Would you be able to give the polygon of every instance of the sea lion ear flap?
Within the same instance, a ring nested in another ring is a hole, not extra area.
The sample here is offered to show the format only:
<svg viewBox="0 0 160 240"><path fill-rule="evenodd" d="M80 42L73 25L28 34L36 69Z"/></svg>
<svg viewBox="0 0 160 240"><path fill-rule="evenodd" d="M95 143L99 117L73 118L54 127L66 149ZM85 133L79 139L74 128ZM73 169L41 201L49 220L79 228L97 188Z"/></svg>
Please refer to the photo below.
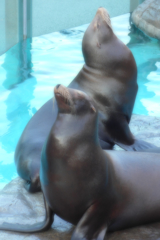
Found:
<svg viewBox="0 0 160 240"><path fill-rule="evenodd" d="M92 113L96 113L96 111L95 107L91 104L91 111Z"/></svg>

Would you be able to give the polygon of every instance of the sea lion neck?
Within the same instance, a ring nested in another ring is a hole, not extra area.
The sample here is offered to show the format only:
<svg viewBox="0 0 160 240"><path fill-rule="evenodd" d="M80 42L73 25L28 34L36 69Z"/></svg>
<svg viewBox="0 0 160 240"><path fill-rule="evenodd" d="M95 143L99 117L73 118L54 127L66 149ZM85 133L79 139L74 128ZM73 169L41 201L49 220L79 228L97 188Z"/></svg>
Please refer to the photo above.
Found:
<svg viewBox="0 0 160 240"><path fill-rule="evenodd" d="M52 132L53 136L57 139L62 139L63 137L63 141L65 144L65 138L68 139L75 141L75 139L79 139L81 141L82 137L84 139L82 140L87 142L87 141L91 142L96 145L99 146L98 133L98 117L96 116L91 116L86 114L81 116L81 115L74 114L70 114L58 113L58 115L55 124L53 125Z"/></svg>
<svg viewBox="0 0 160 240"><path fill-rule="evenodd" d="M84 74L92 74L94 76L101 77L105 76L104 77L106 76L106 72L101 69L96 68L89 66L85 64L84 63L82 70Z"/></svg>

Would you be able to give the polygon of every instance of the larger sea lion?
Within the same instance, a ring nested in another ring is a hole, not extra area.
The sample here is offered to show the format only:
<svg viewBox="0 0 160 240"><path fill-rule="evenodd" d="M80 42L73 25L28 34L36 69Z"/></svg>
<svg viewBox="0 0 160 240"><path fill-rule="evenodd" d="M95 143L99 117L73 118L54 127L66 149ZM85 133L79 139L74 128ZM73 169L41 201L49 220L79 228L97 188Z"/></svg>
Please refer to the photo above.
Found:
<svg viewBox="0 0 160 240"><path fill-rule="evenodd" d="M106 232L118 230L160 220L160 155L156 153L151 153L112 151L105 151L101 149L98 137L98 112L92 99L83 92L66 88L62 86L57 86L54 91L58 106L58 114L42 151L40 174L41 185L47 204L47 209L46 220L41 224L30 225L25 226L21 225L4 223L0 225L0 229L11 230L23 232L45 231L52 223L52 217L55 213L62 218L76 225L71 240L103 240Z"/></svg>
<svg viewBox="0 0 160 240"><path fill-rule="evenodd" d="M131 133L128 125L130 120L133 107L137 91L137 67L133 55L126 45L117 38L112 29L110 19L107 11L103 8L99 8L93 20L87 29L83 38L82 47L85 63L81 70L68 87L81 90L87 93L94 101L99 111L99 136L101 147L104 149L112 149L113 145L116 143L125 149L134 150L138 150L152 147L152 145L144 142L135 140ZM34 192L40 190L39 176L40 158L42 147L57 116L57 106L56 101L52 106L52 100L49 100L32 118L27 125L18 143L15 154L15 161L18 173L22 178L26 180L26 189L31 192Z"/></svg>

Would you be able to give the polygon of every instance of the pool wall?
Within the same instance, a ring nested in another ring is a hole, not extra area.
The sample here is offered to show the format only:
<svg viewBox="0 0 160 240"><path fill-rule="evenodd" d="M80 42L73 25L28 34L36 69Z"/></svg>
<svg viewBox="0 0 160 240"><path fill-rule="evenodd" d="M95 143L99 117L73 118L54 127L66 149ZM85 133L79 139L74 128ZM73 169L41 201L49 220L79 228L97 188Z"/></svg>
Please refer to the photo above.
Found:
<svg viewBox="0 0 160 240"><path fill-rule="evenodd" d="M83 0L79 1L71 0L63 1L65 0L54 1L54 5L52 0L47 0L47 5L44 0L34 0L32 4L32 36L37 36L45 34L63 29L67 29L73 27L79 26L83 24L88 23L92 20L96 12L98 7L102 6L106 8L109 12L110 16L112 17L124 14L132 11L136 8L139 3L139 0L134 0L132 1L128 0L124 0L120 2L119 0L114 0L110 1L106 0Z"/></svg>
<svg viewBox="0 0 160 240"><path fill-rule="evenodd" d="M24 31L23 20L24 11L23 6L25 2L27 6L26 23L27 33L27 37L37 36L48 33L81 25L90 22L94 15L98 7L102 6L108 9L111 17L121 15L125 13L131 12L144 0L124 0L120 2L119 0L111 0L113 1L105 0L83 0L79 1L71 0L57 0L59 1L49 0L46 1L42 0L0 0L0 55L7 51L10 48L21 40L22 40Z"/></svg>
<svg viewBox="0 0 160 240"><path fill-rule="evenodd" d="M22 21L22 14L23 16L22 8L23 4L21 0L0 0L0 55L7 51L8 49L16 44L21 40L23 36Z"/></svg>
<svg viewBox="0 0 160 240"><path fill-rule="evenodd" d="M0 54L2 54L5 50L5 10L4 12L5 6L5 0L1 0L0 5L0 36L1 40L0 49Z"/></svg>

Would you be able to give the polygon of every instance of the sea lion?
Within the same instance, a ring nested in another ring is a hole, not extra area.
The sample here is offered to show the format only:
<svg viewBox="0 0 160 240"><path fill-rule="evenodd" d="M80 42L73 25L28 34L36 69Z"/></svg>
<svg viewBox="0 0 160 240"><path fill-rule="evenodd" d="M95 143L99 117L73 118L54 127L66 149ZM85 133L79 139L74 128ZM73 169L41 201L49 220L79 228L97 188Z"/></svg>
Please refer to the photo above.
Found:
<svg viewBox="0 0 160 240"><path fill-rule="evenodd" d="M92 99L88 97L85 93L71 89L67 89L62 86L58 86L54 91L58 106L58 115L42 151L40 177L42 190L49 206L55 214L77 226L72 236L72 240L88 240L92 239L103 240L106 232L119 230L125 228L160 220L160 188L159 184L160 176L160 155L155 153L133 153L118 151L105 151L101 149L98 137L98 117L97 108Z"/></svg>
<svg viewBox="0 0 160 240"><path fill-rule="evenodd" d="M82 43L82 48L85 64L72 82L70 83L69 88L71 88L84 91L94 100L99 111L99 136L101 147L104 149L112 149L115 142L126 150L139 150L145 148L152 148L151 144L135 140L131 133L128 125L130 120L133 107L138 87L137 84L137 67L133 56L131 52L125 44L119 40L113 32L108 12L103 8L99 8L93 20L85 32ZM39 176L40 158L42 147L57 116L57 105L55 101L53 109L52 100L49 100L31 119L24 130L16 148L15 157L15 161L18 173L22 178L26 180L26 189L31 192L35 192L40 190Z"/></svg>
<svg viewBox="0 0 160 240"><path fill-rule="evenodd" d="M21 225L4 223L0 225L0 229L11 230L23 232L29 232L40 231L46 230L51 224L52 217L55 213L62 218L76 225L71 240L103 240L106 232L118 230L160 220L160 187L159 183L160 177L160 155L156 153L150 153L115 151L105 151L101 149L98 137L98 113L97 108L92 99L83 92L63 87L58 85L54 90L56 100L58 104L58 114L46 142L43 147L41 159L40 176L42 190L45 197L47 209L46 219L43 224L38 223L33 226L25 226Z"/></svg>

